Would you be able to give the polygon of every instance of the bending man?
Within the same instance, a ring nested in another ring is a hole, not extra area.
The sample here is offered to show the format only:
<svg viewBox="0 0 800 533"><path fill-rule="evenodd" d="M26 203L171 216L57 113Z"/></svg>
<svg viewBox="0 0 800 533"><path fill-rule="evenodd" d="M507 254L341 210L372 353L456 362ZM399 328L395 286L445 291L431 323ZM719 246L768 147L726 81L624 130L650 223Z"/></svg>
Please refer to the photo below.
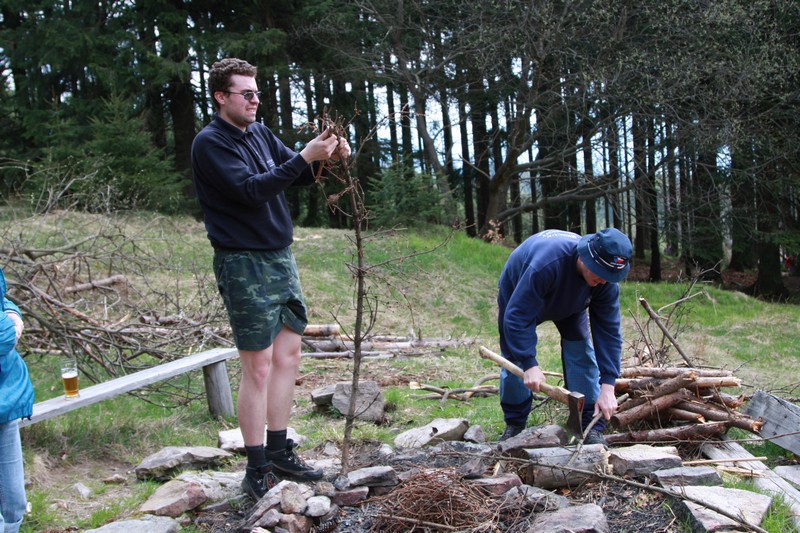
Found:
<svg viewBox="0 0 800 533"><path fill-rule="evenodd" d="M612 227L584 237L561 230L547 230L531 236L512 252L501 274L498 285L498 324L502 354L524 370L524 381L502 369L500 385L500 399L506 427L499 440L505 440L519 433L525 428L532 403L532 391L538 393L545 377L537 362L537 325L549 320L553 322L561 335L561 354L566 389L584 394L585 402L583 417L584 430L595 414L602 413L603 417L587 435L585 443L604 443L603 430L618 406L613 387L619 375L622 341L620 326L619 283L628 275L632 250L631 242L624 234Z"/></svg>

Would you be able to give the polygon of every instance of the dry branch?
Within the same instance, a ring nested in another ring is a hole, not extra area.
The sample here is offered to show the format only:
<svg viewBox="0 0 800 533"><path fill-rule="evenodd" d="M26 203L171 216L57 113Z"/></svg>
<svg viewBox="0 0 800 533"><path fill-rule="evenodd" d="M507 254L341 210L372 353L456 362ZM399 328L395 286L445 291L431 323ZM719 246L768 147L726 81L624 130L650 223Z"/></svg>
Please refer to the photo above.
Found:
<svg viewBox="0 0 800 533"><path fill-rule="evenodd" d="M718 437L728 429L727 423L722 421L699 424L695 424L658 429L653 429L606 435L606 439L610 445L644 443L659 443L668 442L672 443L704 441L708 439Z"/></svg>
<svg viewBox="0 0 800 533"><path fill-rule="evenodd" d="M644 390L639 397L631 399L619 406L619 412L623 412L639 406L658 398L667 395L684 388L696 381L697 376L694 372L690 372L675 377L662 382L650 390Z"/></svg>
<svg viewBox="0 0 800 533"><path fill-rule="evenodd" d="M637 421L655 416L658 417L660 413L664 413L669 408L692 396L687 390L683 388L679 390L660 397L654 397L647 402L623 412L615 414L611 419L612 423L618 427L626 427Z"/></svg>
<svg viewBox="0 0 800 533"><path fill-rule="evenodd" d="M662 331L679 353L686 363L690 366L695 366L692 361L679 345L674 337L663 323L656 313L652 309L647 301L643 298L639 298L639 301L651 318Z"/></svg>

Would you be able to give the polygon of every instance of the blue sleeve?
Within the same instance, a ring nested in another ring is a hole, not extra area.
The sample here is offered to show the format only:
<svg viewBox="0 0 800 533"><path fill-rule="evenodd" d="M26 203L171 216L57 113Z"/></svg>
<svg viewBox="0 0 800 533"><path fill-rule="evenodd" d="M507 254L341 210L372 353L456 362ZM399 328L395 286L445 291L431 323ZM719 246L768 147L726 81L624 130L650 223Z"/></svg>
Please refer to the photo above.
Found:
<svg viewBox="0 0 800 533"><path fill-rule="evenodd" d="M592 297L589 309L592 338L597 362L600 374L600 383L613 385L620 374L622 343L620 310L619 303L619 285L615 283L606 283Z"/></svg>
<svg viewBox="0 0 800 533"><path fill-rule="evenodd" d="M503 336L506 350L510 353L505 354L509 359L515 362L525 371L537 365L537 353L538 335L536 329L538 317L544 304L547 288L552 284L551 275L548 271L535 271L529 266L518 281L514 290L508 299L503 318Z"/></svg>
<svg viewBox="0 0 800 533"><path fill-rule="evenodd" d="M5 357L11 354L16 344L16 331L14 327L14 324L9 316L4 311L0 317L0 367L2 367L2 362Z"/></svg>
<svg viewBox="0 0 800 533"><path fill-rule="evenodd" d="M283 144L282 156L290 158L276 165L266 172L255 174L242 157L235 144L219 135L200 133L196 139L196 143L193 149L196 169L200 174L199 178L208 183L209 181L205 176L214 176L215 183L209 183L218 192L245 205L257 207L277 197L305 173L311 173L311 167L300 155L290 151Z"/></svg>

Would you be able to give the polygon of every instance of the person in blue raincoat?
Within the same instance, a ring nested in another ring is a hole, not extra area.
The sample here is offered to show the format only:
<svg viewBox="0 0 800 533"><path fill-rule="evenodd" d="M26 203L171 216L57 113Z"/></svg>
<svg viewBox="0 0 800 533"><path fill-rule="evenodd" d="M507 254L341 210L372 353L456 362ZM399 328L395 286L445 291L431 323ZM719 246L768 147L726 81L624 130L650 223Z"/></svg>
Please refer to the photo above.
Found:
<svg viewBox="0 0 800 533"><path fill-rule="evenodd" d="M6 297L7 286L2 268L0 268L0 293L2 305L0 316L0 529L4 533L18 533L27 507L24 480L23 461L19 427L19 419L31 417L34 399L34 392L25 363L15 348L24 328L19 308Z"/></svg>

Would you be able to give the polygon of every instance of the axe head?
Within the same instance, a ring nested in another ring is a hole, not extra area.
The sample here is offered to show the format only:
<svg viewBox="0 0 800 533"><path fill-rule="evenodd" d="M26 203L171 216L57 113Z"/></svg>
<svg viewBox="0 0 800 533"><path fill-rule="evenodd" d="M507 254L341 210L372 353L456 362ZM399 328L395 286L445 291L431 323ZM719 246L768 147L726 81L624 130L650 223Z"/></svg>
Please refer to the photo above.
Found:
<svg viewBox="0 0 800 533"><path fill-rule="evenodd" d="M567 403L569 410L569 415L566 423L565 428L578 439L582 439L582 416L585 399L584 395L580 393L572 391L567 395Z"/></svg>

